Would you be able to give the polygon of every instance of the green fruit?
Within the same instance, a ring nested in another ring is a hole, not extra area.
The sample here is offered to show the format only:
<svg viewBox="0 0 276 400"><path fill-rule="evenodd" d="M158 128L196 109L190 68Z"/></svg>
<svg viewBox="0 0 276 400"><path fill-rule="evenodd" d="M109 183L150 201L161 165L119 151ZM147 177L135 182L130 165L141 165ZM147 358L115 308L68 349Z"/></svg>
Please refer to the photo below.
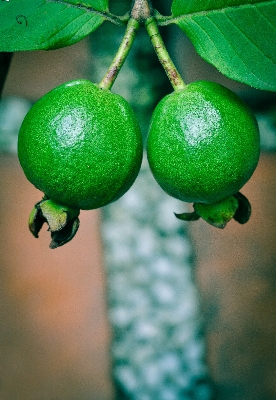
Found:
<svg viewBox="0 0 276 400"><path fill-rule="evenodd" d="M188 202L212 204L222 200L238 192L251 176L257 165L260 152L260 141L258 128L255 118L247 105L232 92L226 88L216 83L205 81L199 81L187 85L183 90L175 92L165 97L157 106L152 117L147 143L147 152L150 167L155 178L161 187L170 195L178 199Z"/></svg>
<svg viewBox="0 0 276 400"><path fill-rule="evenodd" d="M78 209L94 209L105 205L121 197L132 185L140 169L142 157L142 138L136 118L130 106L122 97L107 90L101 88L87 80L75 80L58 86L40 99L30 110L24 120L20 130L18 142L18 154L21 165L27 178L49 198L59 204Z"/></svg>

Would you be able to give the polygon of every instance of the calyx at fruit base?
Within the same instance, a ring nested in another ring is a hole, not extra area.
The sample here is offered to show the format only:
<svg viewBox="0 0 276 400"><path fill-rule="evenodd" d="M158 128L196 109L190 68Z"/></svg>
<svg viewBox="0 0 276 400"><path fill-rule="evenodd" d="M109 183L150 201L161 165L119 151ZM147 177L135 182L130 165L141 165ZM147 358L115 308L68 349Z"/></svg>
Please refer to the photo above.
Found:
<svg viewBox="0 0 276 400"><path fill-rule="evenodd" d="M242 193L239 192L234 195L227 198L216 203L212 204L194 203L194 211L190 213L175 214L176 218L186 221L196 221L201 217L207 222L215 227L223 229L226 225L232 218L241 224L245 224L249 220L251 213L251 206L248 200Z"/></svg>
<svg viewBox="0 0 276 400"><path fill-rule="evenodd" d="M35 205L29 217L29 228L34 237L38 238L38 235L45 221L48 225L52 240L49 247L52 249L62 246L71 240L75 235L79 226L79 217L80 210L70 208L56 203L45 196L42 200Z"/></svg>

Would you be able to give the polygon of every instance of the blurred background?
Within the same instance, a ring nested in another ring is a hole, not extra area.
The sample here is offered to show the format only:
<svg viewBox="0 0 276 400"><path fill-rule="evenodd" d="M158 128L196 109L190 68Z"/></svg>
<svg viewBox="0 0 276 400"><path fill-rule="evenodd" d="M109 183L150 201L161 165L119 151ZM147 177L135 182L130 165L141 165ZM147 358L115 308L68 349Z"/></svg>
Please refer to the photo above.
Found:
<svg viewBox="0 0 276 400"><path fill-rule="evenodd" d="M275 213L275 194L276 99L274 94L255 90L227 79L199 58L185 35L175 27L162 28L161 33L176 64L187 83L199 79L209 79L226 85L246 100L254 110L261 130L263 150L259 164L252 178L242 191L250 200L253 212L250 220L244 227L231 221L223 232L200 221L186 224L175 219L172 211L183 212L187 206L170 198L158 188L149 172L145 156L139 177L128 193L117 202L100 210L82 212L80 229L72 242L54 251L49 249L49 233L43 228L38 239L34 239L28 231L27 220L32 207L43 196L25 178L16 156L17 135L22 119L32 104L41 96L59 84L71 79L87 78L99 83L109 65L125 30L106 23L88 38L68 48L53 51L20 52L13 55L0 106L0 222L1 226L0 255L0 400L104 400L118 399L151 400L276 400L276 330ZM153 51L147 35L142 29L113 89L130 102L139 119L145 138L152 110L159 100L172 89ZM128 11L130 2L118 0L111 10L121 15ZM169 14L170 1L155 5L162 14Z"/></svg>

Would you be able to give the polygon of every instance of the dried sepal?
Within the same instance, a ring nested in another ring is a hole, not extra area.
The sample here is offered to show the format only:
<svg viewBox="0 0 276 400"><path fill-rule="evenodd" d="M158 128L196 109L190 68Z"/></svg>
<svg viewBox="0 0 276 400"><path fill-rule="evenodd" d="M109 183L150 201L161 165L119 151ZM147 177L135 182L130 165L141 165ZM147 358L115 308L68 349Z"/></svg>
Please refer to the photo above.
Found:
<svg viewBox="0 0 276 400"><path fill-rule="evenodd" d="M195 221L199 219L200 217L195 211L194 212L186 213L179 213L181 214L174 213L176 217L177 218L184 221Z"/></svg>
<svg viewBox="0 0 276 400"><path fill-rule="evenodd" d="M48 224L52 240L49 247L53 249L68 243L75 235L79 226L79 218L78 218L80 210L58 204L46 197L44 197L41 201L36 204L31 212L29 219L29 228L34 237L38 238L41 229L44 223Z"/></svg>
<svg viewBox="0 0 276 400"><path fill-rule="evenodd" d="M225 228L226 224L233 218L238 208L239 203L235 196L231 196L218 202L213 204L209 204L197 203L194 204L194 208L197 214L207 222L212 225L216 227L221 229Z"/></svg>
<svg viewBox="0 0 276 400"><path fill-rule="evenodd" d="M248 199L242 193L238 192L235 196L238 201L239 205L233 218L239 223L241 224L245 224L250 219L251 213L251 205Z"/></svg>
<svg viewBox="0 0 276 400"><path fill-rule="evenodd" d="M247 198L239 192L234 195L213 204L194 203L194 212L178 214L174 213L176 217L184 221L195 221L201 218L213 226L218 228L223 229L232 218L241 224L245 223L249 220L251 213L251 206Z"/></svg>

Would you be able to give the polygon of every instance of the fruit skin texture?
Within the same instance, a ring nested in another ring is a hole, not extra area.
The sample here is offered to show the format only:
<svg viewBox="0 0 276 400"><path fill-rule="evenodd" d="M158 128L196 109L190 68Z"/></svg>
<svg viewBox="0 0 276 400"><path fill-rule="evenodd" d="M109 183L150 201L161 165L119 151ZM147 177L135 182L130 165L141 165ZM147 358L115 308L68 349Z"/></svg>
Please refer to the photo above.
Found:
<svg viewBox="0 0 276 400"><path fill-rule="evenodd" d="M18 146L18 156L26 177L39 189L45 193L51 200L69 207L81 209L94 209L105 205L121 197L132 185L140 169L142 158L142 139L139 126L135 116L129 104L120 96L109 91L101 88L87 80L82 79L68 82L57 87L45 95L30 109L23 122L19 133Z"/></svg>
<svg viewBox="0 0 276 400"><path fill-rule="evenodd" d="M151 122L147 142L147 151L149 164L154 177L165 192L176 198L187 202L212 204L238 192L251 176L257 165L260 152L260 141L257 123L253 114L246 104L235 94L221 85L207 81L197 81L186 86L183 90L175 92L163 98L154 111Z"/></svg>

